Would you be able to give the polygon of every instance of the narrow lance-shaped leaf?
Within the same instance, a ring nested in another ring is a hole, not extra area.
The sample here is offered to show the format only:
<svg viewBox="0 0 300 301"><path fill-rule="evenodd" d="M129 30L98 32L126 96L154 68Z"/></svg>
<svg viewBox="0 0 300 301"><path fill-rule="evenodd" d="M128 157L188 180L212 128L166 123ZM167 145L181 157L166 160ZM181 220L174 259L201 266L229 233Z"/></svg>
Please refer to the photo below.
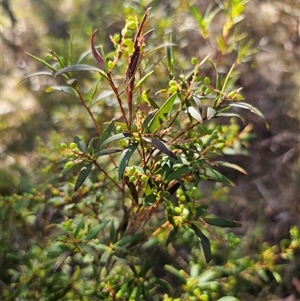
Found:
<svg viewBox="0 0 300 301"><path fill-rule="evenodd" d="M139 301L140 299L141 293L142 295L144 285L140 283L140 285L139 283L136 289L135 287L136 292L135 293L135 301Z"/></svg>
<svg viewBox="0 0 300 301"><path fill-rule="evenodd" d="M152 137L143 137L144 140L149 143L155 148L159 150L175 160L177 160L177 157L167 145L162 141L156 138Z"/></svg>
<svg viewBox="0 0 300 301"><path fill-rule="evenodd" d="M204 168L204 175L210 179L211 180L225 184L232 185L233 187L233 183L226 177L216 170L208 167Z"/></svg>
<svg viewBox="0 0 300 301"><path fill-rule="evenodd" d="M244 169L238 165L232 163L221 161L215 161L213 162L219 165L234 169L240 172L245 175L247 175L247 172L244 170L246 169Z"/></svg>
<svg viewBox="0 0 300 301"><path fill-rule="evenodd" d="M197 107L198 111L200 113L200 117L202 114L202 105L201 101L198 97L194 96L193 95L193 99Z"/></svg>
<svg viewBox="0 0 300 301"><path fill-rule="evenodd" d="M203 218L204 221L209 224L214 226L223 227L239 227L243 225L239 222L233 220L221 218Z"/></svg>
<svg viewBox="0 0 300 301"><path fill-rule="evenodd" d="M45 66L51 70L55 72L57 71L57 69L45 61L27 52L24 52L28 55L34 59L38 62Z"/></svg>
<svg viewBox="0 0 300 301"><path fill-rule="evenodd" d="M210 107L208 107L207 110L207 120L209 120L216 116L217 112L216 110Z"/></svg>
<svg viewBox="0 0 300 301"><path fill-rule="evenodd" d="M49 71L38 71L40 72L36 72L29 75L23 78L18 84L19 84L25 80L31 77L36 76L42 76L40 75L49 76L53 76L54 73Z"/></svg>
<svg viewBox="0 0 300 301"><path fill-rule="evenodd" d="M168 70L170 74L171 77L174 73L174 53L172 41L172 37L170 34L170 43L171 44L167 45L166 50L167 54Z"/></svg>
<svg viewBox="0 0 300 301"><path fill-rule="evenodd" d="M155 260L156 260L158 254L159 248L156 247L154 251L152 253L149 258L148 257L145 263L144 263L140 273L140 276L145 278L146 275L149 270L153 265Z"/></svg>
<svg viewBox="0 0 300 301"><path fill-rule="evenodd" d="M186 174L190 172L192 169L191 167L187 165L184 165L180 167L169 175L166 180L167 183L175 179L177 179Z"/></svg>
<svg viewBox="0 0 300 301"><path fill-rule="evenodd" d="M146 131L146 133L149 132L148 127L148 125L151 120L155 114L158 110L158 108L157 108L153 110L152 110L145 119L142 125L142 127L145 133Z"/></svg>
<svg viewBox="0 0 300 301"><path fill-rule="evenodd" d="M91 162L90 164L89 164L85 166L81 169L74 188L74 192L75 192L81 187L83 183L89 175L92 169L93 165Z"/></svg>
<svg viewBox="0 0 300 301"><path fill-rule="evenodd" d="M123 246L129 243L132 243L140 239L142 235L141 233L134 233L136 234L129 235L122 238L117 242L116 243L115 245L118 246Z"/></svg>
<svg viewBox="0 0 300 301"><path fill-rule="evenodd" d="M203 58L199 64L199 68L201 66L209 59L210 55L209 53L208 55Z"/></svg>
<svg viewBox="0 0 300 301"><path fill-rule="evenodd" d="M166 118L168 114L171 110L175 101L177 94L175 93L173 93L160 108L155 114L153 118L150 122L148 127L150 132L153 133L157 131L157 130Z"/></svg>
<svg viewBox="0 0 300 301"><path fill-rule="evenodd" d="M120 162L118 170L118 177L120 181L126 168L128 164L131 157L137 148L139 144L140 143L134 143L130 145L129 144L128 148L127 148L123 151L121 155Z"/></svg>
<svg viewBox="0 0 300 301"><path fill-rule="evenodd" d="M242 120L243 123L245 123L245 119L241 116L238 114L233 113L229 113L217 112L216 117L227 117L231 118L232 117L236 117Z"/></svg>
<svg viewBox="0 0 300 301"><path fill-rule="evenodd" d="M265 122L267 130L269 127L269 126L263 115L258 109L251 105L247 103L241 102L235 102L233 103L229 103L228 106L231 107L237 107L249 110L253 113L258 116Z"/></svg>
<svg viewBox="0 0 300 301"><path fill-rule="evenodd" d="M58 271L57 270L66 259L66 258L70 256L71 252L70 251L66 251L62 253L61 253L56 262L54 266L54 272Z"/></svg>
<svg viewBox="0 0 300 301"><path fill-rule="evenodd" d="M70 72L77 72L84 71L97 72L99 73L106 78L107 78L107 76L105 72L104 72L100 69L93 66L88 65L84 64L77 64L75 65L69 66L62 69L55 73L55 77L56 77L63 74Z"/></svg>
<svg viewBox="0 0 300 301"><path fill-rule="evenodd" d="M86 153L87 149L86 145L77 135L74 139L74 141L79 149L84 153Z"/></svg>
<svg viewBox="0 0 300 301"><path fill-rule="evenodd" d="M195 233L199 238L201 242L202 247L205 258L207 263L211 260L212 257L210 243L209 239L207 238L197 226L193 221L190 226L194 231Z"/></svg>
<svg viewBox="0 0 300 301"><path fill-rule="evenodd" d="M166 246L170 245L168 244L171 243L173 241L174 241L176 235L178 231L179 227L173 226L169 233L169 234L166 241Z"/></svg>
<svg viewBox="0 0 300 301"><path fill-rule="evenodd" d="M55 91L63 92L72 96L78 97L77 96L77 95L75 91L72 87L68 86L51 86L46 89L46 93L49 93Z"/></svg>
<svg viewBox="0 0 300 301"><path fill-rule="evenodd" d="M115 141L128 137L132 136L131 135L131 133L127 132L129 133L123 132L125 133L120 133L112 136L107 139L102 143L101 148L102 148L109 143Z"/></svg>
<svg viewBox="0 0 300 301"><path fill-rule="evenodd" d="M112 221L110 227L110 240L109 238L110 243L113 243L115 239L116 233L115 224L113 220Z"/></svg>
<svg viewBox="0 0 300 301"><path fill-rule="evenodd" d="M190 106L186 108L183 110L189 114L187 115L189 115L200 123L202 124L203 122L202 116L201 116L200 112L193 107Z"/></svg>
<svg viewBox="0 0 300 301"><path fill-rule="evenodd" d="M119 148L106 148L108 149L104 149L99 151L94 154L93 153L93 158L97 158L101 156L108 155L115 153L120 152L123 150Z"/></svg>
<svg viewBox="0 0 300 301"><path fill-rule="evenodd" d="M135 89L136 90L141 87L141 86L146 80L154 71L153 69L152 71L151 71L148 73L136 84Z"/></svg>
<svg viewBox="0 0 300 301"><path fill-rule="evenodd" d="M87 254L93 255L91 256L97 261L99 260L99 256L97 251L96 251L92 245L83 243L78 244L79 247Z"/></svg>
<svg viewBox="0 0 300 301"><path fill-rule="evenodd" d="M143 58L145 58L145 57L153 55L154 53L163 48L174 46L178 46L174 43L163 43L165 44L161 44L144 52L143 54Z"/></svg>
<svg viewBox="0 0 300 301"><path fill-rule="evenodd" d="M227 88L232 75L233 69L234 71L235 64L233 64L227 75L225 79L222 87L221 94L224 94L226 89Z"/></svg>
<svg viewBox="0 0 300 301"><path fill-rule="evenodd" d="M167 263L164 267L164 269L168 272L172 273L174 275L179 279L185 284L187 282L187 278L182 274L181 274L179 270L178 270L174 267L171 265L167 265Z"/></svg>
<svg viewBox="0 0 300 301"><path fill-rule="evenodd" d="M73 36L71 33L70 37L70 41L68 55L68 65L71 65L71 60L73 52Z"/></svg>
<svg viewBox="0 0 300 301"><path fill-rule="evenodd" d="M102 57L98 51L97 50L95 46L95 35L97 31L97 28L93 33L91 37L90 44L91 42L91 48L94 59L96 60L102 70L105 70L105 66L104 61Z"/></svg>
<svg viewBox="0 0 300 301"><path fill-rule="evenodd" d="M89 231L86 236L86 239L89 240L95 237L100 231L106 227L106 226L110 221L111 220L106 220L104 221L100 224L89 230Z"/></svg>
<svg viewBox="0 0 300 301"><path fill-rule="evenodd" d="M220 90L218 97L216 97L216 98L213 105L214 108L217 107L221 100L225 91L228 86L233 70L235 66L235 64L233 64L226 77L224 81L223 85L221 85L220 77L217 73L217 71L215 65L212 63L215 69L217 76L216 81L216 88L219 92Z"/></svg>
<svg viewBox="0 0 300 301"><path fill-rule="evenodd" d="M84 219L83 217L77 226L74 233L74 234L75 239L78 235L80 231L84 226L85 221L85 217Z"/></svg>
<svg viewBox="0 0 300 301"><path fill-rule="evenodd" d="M115 125L115 119L114 120L113 118L108 126L103 132L99 140L97 148L97 151L100 150L103 143L103 142L109 138Z"/></svg>
<svg viewBox="0 0 300 301"><path fill-rule="evenodd" d="M55 57L61 68L65 68L64 59L55 52L51 50L50 51L51 55L54 57Z"/></svg>

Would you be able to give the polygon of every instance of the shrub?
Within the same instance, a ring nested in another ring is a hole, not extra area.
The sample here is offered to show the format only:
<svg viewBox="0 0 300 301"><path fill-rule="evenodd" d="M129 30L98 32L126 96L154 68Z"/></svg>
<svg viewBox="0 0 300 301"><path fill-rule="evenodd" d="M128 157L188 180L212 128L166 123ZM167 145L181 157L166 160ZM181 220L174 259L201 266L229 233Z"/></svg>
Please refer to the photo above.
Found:
<svg viewBox="0 0 300 301"><path fill-rule="evenodd" d="M206 195L218 194L226 199L227 192L224 186L233 185L232 181L220 172L221 167L231 168L246 174L243 168L221 159L222 154L243 154L252 135L248 125L241 132L239 120L245 121L234 109L246 109L264 119L259 110L243 100L240 87L235 87L238 65L251 54L250 43L242 44L232 29L241 19L245 1L226 1L215 9L209 7L203 16L196 7L191 7L191 13L197 21L202 38L208 39L211 22L217 14L225 14L222 34L216 38L219 60L209 57L194 58L182 65L176 60L176 46L172 41L151 49L146 47L156 30L147 28L148 8L140 21L136 16L128 16L121 32L110 37L114 49L106 54L104 47L96 47L97 30L92 33L90 43L91 51L97 66L82 63L88 53L83 54L72 66L72 40L67 59L52 51L45 60L29 55L50 70L29 75L45 75L57 78L59 85L49 87L46 92L61 91L77 100L89 117L86 127L71 141L62 141L59 135L53 135L49 145L41 145L40 153L45 157L41 172L47 185L33 189L25 194L7 197L2 200L1 217L6 222L16 221L21 235L30 239L17 241L19 251L7 250L7 258L17 267L9 269L6 276L12 284L4 288L4 295L7 299L32 300L238 300L228 295L242 296L236 275L243 281L260 287L262 282L252 278L258 273L263 280L268 281L267 268L278 278L272 257L278 251L267 247L256 262L247 257L221 265L228 259L218 251L221 247L227 254L239 244L240 240L233 232L227 233L216 228L239 227L239 222L213 215L209 210L210 201L205 199ZM225 74L219 72L219 62L224 62L234 52L235 61ZM157 62L153 57L165 48L166 60ZM293 253L293 243L280 250L281 254ZM200 189L206 181L212 183L205 191Z"/></svg>

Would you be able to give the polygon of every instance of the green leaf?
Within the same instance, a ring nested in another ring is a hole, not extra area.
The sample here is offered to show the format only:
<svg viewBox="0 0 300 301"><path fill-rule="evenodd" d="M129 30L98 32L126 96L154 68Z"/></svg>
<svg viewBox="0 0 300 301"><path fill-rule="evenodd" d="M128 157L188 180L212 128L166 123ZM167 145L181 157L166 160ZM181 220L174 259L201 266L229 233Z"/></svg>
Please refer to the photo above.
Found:
<svg viewBox="0 0 300 301"><path fill-rule="evenodd" d="M139 144L140 143L134 143L130 145L122 152L120 159L120 163L118 169L118 176L119 180L121 180L126 167L127 167L128 164L131 157L137 148Z"/></svg>
<svg viewBox="0 0 300 301"><path fill-rule="evenodd" d="M207 263L212 259L212 257L210 243L209 239L207 238L197 226L195 223L196 222L191 222L190 228L191 227L194 231L196 235L197 235L201 242L202 247L205 258Z"/></svg>
<svg viewBox="0 0 300 301"><path fill-rule="evenodd" d="M111 256L112 251L111 249L107 249L102 255L100 259L100 265L103 266L106 264L107 264L108 261L110 256Z"/></svg>
<svg viewBox="0 0 300 301"><path fill-rule="evenodd" d="M197 277L199 285L201 283L211 282L210 281L215 279L219 277L218 272L217 272L213 270L206 270Z"/></svg>
<svg viewBox="0 0 300 301"><path fill-rule="evenodd" d="M82 64L77 64L75 65L69 66L62 69L56 72L54 76L56 77L63 74L70 72L79 72L84 71L97 72L106 78L108 78L105 72L104 72L100 69L90 65Z"/></svg>
<svg viewBox="0 0 300 301"><path fill-rule="evenodd" d="M168 70L171 78L173 76L174 72L174 64L175 60L174 57L174 51L172 43L171 45L172 39L172 35L170 35L170 44L166 46L167 60L168 66Z"/></svg>
<svg viewBox="0 0 300 301"><path fill-rule="evenodd" d="M78 225L77 226L74 233L74 238L76 238L80 231L83 227L85 222L85 218L82 218Z"/></svg>
<svg viewBox="0 0 300 301"><path fill-rule="evenodd" d="M74 188L74 192L75 192L81 187L83 183L89 175L92 169L93 165L94 164L90 163L89 164L81 168L79 175L76 181L75 187Z"/></svg>
<svg viewBox="0 0 300 301"><path fill-rule="evenodd" d="M63 85L59 86L51 86L46 89L46 93L49 93L53 91L58 91L63 92L72 96L76 96L77 98L77 95L75 91L72 87L68 86L64 86Z"/></svg>
<svg viewBox="0 0 300 301"><path fill-rule="evenodd" d="M144 200L145 205L148 206L152 206L154 203L156 199L156 194L155 196L152 192L151 194L147 195Z"/></svg>
<svg viewBox="0 0 300 301"><path fill-rule="evenodd" d="M153 69L152 71L151 71L148 73L141 79L139 81L136 85L135 88L135 90L139 89L141 86L146 80L154 71Z"/></svg>
<svg viewBox="0 0 300 301"><path fill-rule="evenodd" d="M104 221L100 224L89 230L89 231L86 236L86 239L89 240L90 240L96 236L100 231L106 227L106 226L110 221L111 220L106 220Z"/></svg>
<svg viewBox="0 0 300 301"><path fill-rule="evenodd" d="M77 64L80 64L82 61L83 60L92 52L89 48L89 50L87 50L81 54L77 61Z"/></svg>
<svg viewBox="0 0 300 301"><path fill-rule="evenodd" d="M137 233L135 234L129 235L125 237L124 237L118 241L115 245L118 246L123 246L129 243L132 243L140 239L142 235L141 233Z"/></svg>
<svg viewBox="0 0 300 301"><path fill-rule="evenodd" d="M197 96L193 96L193 100L194 100L196 107L197 105L198 111L201 117L202 111L202 106L201 99Z"/></svg>
<svg viewBox="0 0 300 301"><path fill-rule="evenodd" d="M167 42L168 43L164 43L157 46L153 48L146 51L145 52L143 56L144 57L150 56L152 55L159 50L163 48L167 48L173 46L178 46L175 43Z"/></svg>
<svg viewBox="0 0 300 301"><path fill-rule="evenodd" d="M129 266L131 269L135 277L138 277L138 273L136 268L134 264L129 264Z"/></svg>
<svg viewBox="0 0 300 301"><path fill-rule="evenodd" d="M155 114L158 110L158 109L159 108L155 109L148 114L144 121L142 125L142 127L144 131L145 132L149 132L148 127L148 125L151 120Z"/></svg>
<svg viewBox="0 0 300 301"><path fill-rule="evenodd" d="M195 217L200 217L207 214L207 209L208 211L209 207L208 205L201 205L197 207L196 210Z"/></svg>
<svg viewBox="0 0 300 301"><path fill-rule="evenodd" d="M208 167L206 167L204 173L204 175L208 177L211 180L225 184L231 185L234 186L232 182L226 177L216 170Z"/></svg>
<svg viewBox="0 0 300 301"><path fill-rule="evenodd" d="M249 110L253 113L261 118L265 123L267 129L269 129L269 126L265 119L263 115L258 109L251 105L247 103L241 102L235 102L233 103L229 103L228 106L231 107L237 107Z"/></svg>
<svg viewBox="0 0 300 301"><path fill-rule="evenodd" d="M84 153L86 153L87 149L86 145L77 135L74 139L74 141L79 149Z"/></svg>
<svg viewBox="0 0 300 301"><path fill-rule="evenodd" d="M209 224L214 226L223 227L239 227L243 225L239 222L233 220L221 218L203 218L204 221Z"/></svg>
<svg viewBox="0 0 300 301"><path fill-rule="evenodd" d="M70 41L68 55L68 65L71 65L71 60L73 52L73 36L71 33L70 37Z"/></svg>
<svg viewBox="0 0 300 301"><path fill-rule="evenodd" d="M23 81L31 77L36 76L53 76L54 74L53 72L45 71L38 71L40 72L36 72L29 75L23 78L18 84L19 84Z"/></svg>
<svg viewBox="0 0 300 301"><path fill-rule="evenodd" d="M198 110L197 110L193 107L190 106L184 109L184 111L189 115L200 123L202 124L203 122L202 116L201 115Z"/></svg>
<svg viewBox="0 0 300 301"><path fill-rule="evenodd" d="M112 119L110 123L106 129L105 128L100 138L98 143L97 150L100 150L103 144L103 142L107 140L110 136L115 125L115 119Z"/></svg>
<svg viewBox="0 0 300 301"><path fill-rule="evenodd" d="M191 167L187 165L184 165L180 167L171 173L166 179L166 181L167 183L175 179L177 179L181 177L181 176L186 174L190 172L193 168L191 168Z"/></svg>
<svg viewBox="0 0 300 301"><path fill-rule="evenodd" d="M216 118L217 117L231 117L229 118L234 117L236 117L242 120L243 122L244 123L245 123L245 119L241 116L238 114L233 113L229 113L217 112Z"/></svg>
<svg viewBox="0 0 300 301"><path fill-rule="evenodd" d="M227 88L232 75L233 69L234 71L235 64L233 64L231 68L227 74L226 78L225 79L222 87L221 94L222 96L225 92L226 88Z"/></svg>
<svg viewBox="0 0 300 301"><path fill-rule="evenodd" d="M28 55L34 59L38 62L45 66L51 70L55 72L57 72L57 69L45 61L27 52L24 52Z"/></svg>
<svg viewBox="0 0 300 301"><path fill-rule="evenodd" d="M99 151L94 154L93 153L93 158L96 158L102 156L111 154L116 153L122 151L122 149L118 148L107 148L109 149L104 149Z"/></svg>
<svg viewBox="0 0 300 301"><path fill-rule="evenodd" d="M162 141L156 138L152 137L143 137L144 140L149 143L155 148L159 150L175 160L177 160L177 157L167 145Z"/></svg>
<svg viewBox="0 0 300 301"><path fill-rule="evenodd" d="M53 271L56 272L57 270L66 259L66 258L70 256L71 252L70 251L66 251L62 253L61 253L58 258L54 266L54 267Z"/></svg>
<svg viewBox="0 0 300 301"><path fill-rule="evenodd" d="M116 233L114 221L112 220L110 227L110 243L113 243L114 242Z"/></svg>
<svg viewBox="0 0 300 301"><path fill-rule="evenodd" d="M209 120L216 116L217 112L216 110L211 107L207 107L207 120Z"/></svg>
<svg viewBox="0 0 300 301"><path fill-rule="evenodd" d="M238 165L232 163L220 161L215 161L213 162L219 165L234 169L240 172L245 175L247 175L247 173L243 168Z"/></svg>
<svg viewBox="0 0 300 301"><path fill-rule="evenodd" d="M54 51L50 51L50 52L56 59L61 68L64 68L65 66L64 62L64 58L60 56L55 52Z"/></svg>
<svg viewBox="0 0 300 301"><path fill-rule="evenodd" d="M113 95L115 93L111 90L105 90L103 91L97 96L93 102L93 104L95 104L104 99L108 97L109 96Z"/></svg>
<svg viewBox="0 0 300 301"><path fill-rule="evenodd" d="M154 262L157 258L158 253L159 249L160 248L156 247L150 256L150 257L147 258L142 267L140 274L141 277L145 278L145 277L147 273L154 264Z"/></svg>
<svg viewBox="0 0 300 301"><path fill-rule="evenodd" d="M169 233L169 234L166 241L166 246L170 245L168 244L172 242L173 242L176 235L178 231L179 227L174 226Z"/></svg>
<svg viewBox="0 0 300 301"><path fill-rule="evenodd" d="M77 245L88 254L92 255L97 262L99 258L98 253L91 245L87 244L86 244L80 243L82 244Z"/></svg>
<svg viewBox="0 0 300 301"><path fill-rule="evenodd" d="M139 301L140 299L141 294L143 290L143 285L141 284L140 283L136 289L135 297L135 301Z"/></svg>
<svg viewBox="0 0 300 301"><path fill-rule="evenodd" d="M182 274L181 274L179 270L178 270L174 267L170 265L165 264L164 269L168 272L169 272L175 276L179 279L185 284L187 281L186 277Z"/></svg>
<svg viewBox="0 0 300 301"><path fill-rule="evenodd" d="M149 125L148 129L149 128L150 133L153 133L157 131L157 130L166 118L169 113L171 110L176 98L177 94L178 93L173 93L159 109L155 114L152 120L150 121Z"/></svg>
<svg viewBox="0 0 300 301"><path fill-rule="evenodd" d="M129 133L121 133L114 135L110 137L104 141L102 143L100 148L102 148L109 143L114 141L129 137L131 136L131 133L127 132Z"/></svg>

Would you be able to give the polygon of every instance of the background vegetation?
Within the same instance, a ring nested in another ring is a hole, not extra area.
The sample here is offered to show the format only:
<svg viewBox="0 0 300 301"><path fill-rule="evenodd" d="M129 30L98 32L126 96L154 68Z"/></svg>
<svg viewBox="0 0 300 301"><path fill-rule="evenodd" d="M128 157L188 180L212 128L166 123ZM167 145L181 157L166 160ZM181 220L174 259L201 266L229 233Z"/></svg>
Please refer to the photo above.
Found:
<svg viewBox="0 0 300 301"><path fill-rule="evenodd" d="M243 14L244 18L239 24L237 31L229 34L223 50L217 36L226 36L222 26L226 16L217 17L210 26L209 35L205 40L205 26L202 30L189 8L192 3L201 12L205 12L210 3L214 9L218 1L129 1L64 1L59 4L49 1L2 1L2 12L1 121L1 226L1 270L0 285L1 299L8 299L15 294L23 300L57 300L57 295L51 295L51 287L46 290L47 264L51 267L57 263L57 250L43 252L49 245L51 230L47 227L54 222L62 224L71 219L72 203L66 208L59 205L62 193L74 202L79 201L81 196L73 198L69 183L75 180L68 174L61 177L61 168L67 162L60 146L62 142L71 143L76 135L84 136L87 141L96 135L95 129L80 104L66 94L58 92L45 93L45 89L58 83L51 77L32 77L18 85L19 81L31 73L46 69L28 56L25 51L46 60L50 49L63 56L68 57L70 37L72 33L73 47L72 59L76 60L85 51L89 50L89 39L94 29L98 27L97 40L107 52L114 50L108 37L122 30L127 16L134 14L141 18L148 6L153 6L147 27L156 29L149 43L154 47L163 42L168 42L171 33L178 50L176 59L181 67L188 66L191 57L203 58L213 52L213 59L227 71L235 60L236 47L241 39L248 47L243 54L243 63L239 65L236 85L243 87L242 93L247 101L261 110L270 126L269 130L265 129L256 116L251 114L244 115L255 136L243 146L235 145L235 156L227 155L226 160L241 166L248 172L247 177L226 169L221 171L236 184L232 189L203 183L200 190L202 199L210 205L211 213L242 222L242 227L234 230L235 235L242 238L241 244L233 251L229 249L228 244L212 235L213 262L207 265L198 247L191 242L192 238L187 233L178 244L157 256L154 278L166 273L166 278L173 288L180 287L181 281L178 270L186 270L184 293L175 290L168 290L170 297L192 298L199 295L197 283L210 283L205 287L201 287L201 300L216 300L217 296L231 295L243 300L269 300L291 296L299 298L300 261L299 248L300 205L299 198L299 63L299 8L294 1L249 1ZM111 120L118 113L109 98L96 107L102 129L106 127L102 122ZM159 63L165 56L164 50L157 52L153 58L157 64L155 81L150 79L149 85L159 91L167 80L162 72ZM73 281L78 285L61 294L61 300L85 300L79 288L82 284L80 277ZM65 262L60 280L70 284L69 279L63 279L64 274L80 275L78 271L68 271L72 266ZM94 75L81 74L79 80L83 80L88 89ZM174 261L178 262L171 271L162 271L159 267ZM213 286L217 283L225 283L219 291ZM85 61L95 66L91 56ZM132 271L127 271L126 277L130 279ZM112 279L106 279L105 284L109 284ZM88 264L89 258L83 257ZM204 271L212 272L208 276Z"/></svg>

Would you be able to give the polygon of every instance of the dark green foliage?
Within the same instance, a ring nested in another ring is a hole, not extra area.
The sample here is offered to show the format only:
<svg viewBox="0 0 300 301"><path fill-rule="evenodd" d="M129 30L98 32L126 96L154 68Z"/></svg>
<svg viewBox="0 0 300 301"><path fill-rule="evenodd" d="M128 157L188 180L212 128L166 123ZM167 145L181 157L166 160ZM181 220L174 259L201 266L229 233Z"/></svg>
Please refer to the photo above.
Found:
<svg viewBox="0 0 300 301"><path fill-rule="evenodd" d="M144 8L144 15L125 14L126 19L122 28L109 36L113 45L97 46L96 37L101 30L90 32L90 50L75 58L72 38L66 55L51 51L45 60L30 54L31 58L50 70L35 73L27 77L46 75L58 82L45 90L56 94L58 98L64 93L81 106L72 120L81 120L80 114L86 113L83 124L75 129L74 138L58 135L49 138L48 147L41 143L40 153L43 158L43 181L35 188L29 187L25 193L6 196L1 201L0 217L3 224L16 222L24 243L20 252L5 245L1 251L12 264L4 268L7 281L2 293L5 300L209 300L227 301L243 300L243 288L261 289L272 277L280 282L275 260L275 253L286 259L292 259L295 249L300 247L299 233L295 227L291 231L291 241L279 251L265 245L255 261L249 257L231 258L228 249L235 250L242 240L233 233L220 228L234 228L243 225L233 219L216 216L210 212L210 203L202 195L201 187L208 182L213 183L210 193L218 193L226 198L223 187L234 183L222 173L222 168L230 168L246 174L243 168L222 158L227 152L233 155L244 154L246 142L251 138L250 127L244 127L242 138L236 117L245 120L234 108L246 109L264 120L262 113L255 107L245 102L237 83L239 66L253 51L250 46L239 39L234 29L241 20L246 1L240 0L209 6L203 14L194 5L187 8L196 20L202 38L209 39L212 21L219 15L224 18L222 32L216 38L217 55L179 59L182 54L176 44L168 37L157 43L151 41L161 36L147 24L152 11ZM90 54L94 57L94 64L86 58ZM69 125L62 120L61 129ZM226 73L219 71L222 66ZM108 34L100 38L108 39ZM72 142L67 144L64 139Z"/></svg>

